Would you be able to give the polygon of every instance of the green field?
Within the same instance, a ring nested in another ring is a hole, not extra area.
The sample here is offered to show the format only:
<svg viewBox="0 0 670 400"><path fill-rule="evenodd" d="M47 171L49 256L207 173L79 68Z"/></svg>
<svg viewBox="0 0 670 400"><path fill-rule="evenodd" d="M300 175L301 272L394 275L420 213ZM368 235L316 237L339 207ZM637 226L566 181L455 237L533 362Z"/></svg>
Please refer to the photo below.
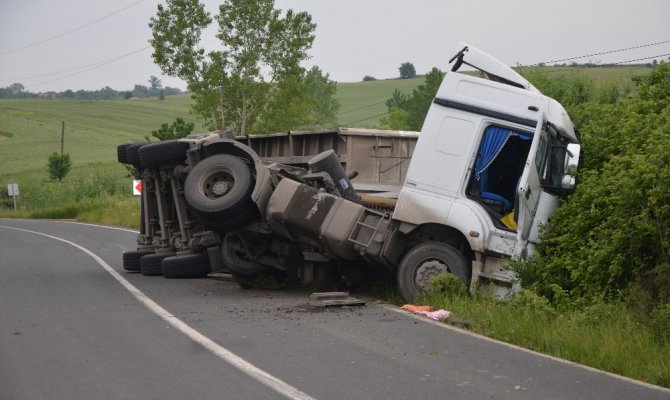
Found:
<svg viewBox="0 0 670 400"><path fill-rule="evenodd" d="M385 115L388 111L385 105L386 100L390 98L395 89L397 89L407 94L411 94L412 90L423 82L423 76L411 79L403 79L383 80L349 83L339 83L337 87L338 89L336 96L340 103L341 107L338 117L339 126L347 127L380 128L379 119Z"/></svg>

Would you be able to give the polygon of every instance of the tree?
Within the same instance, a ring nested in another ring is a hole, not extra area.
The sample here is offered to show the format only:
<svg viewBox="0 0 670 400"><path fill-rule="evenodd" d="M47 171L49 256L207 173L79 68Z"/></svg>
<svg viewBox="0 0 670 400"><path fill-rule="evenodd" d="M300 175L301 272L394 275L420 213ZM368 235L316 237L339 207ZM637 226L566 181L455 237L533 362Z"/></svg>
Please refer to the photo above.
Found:
<svg viewBox="0 0 670 400"><path fill-rule="evenodd" d="M224 129L229 127L243 135L252 129L259 115L271 97L272 91L303 73L299 63L307 57L306 51L313 45L315 25L311 21L311 16L305 12L296 13L289 9L282 15L281 10L275 9L273 0L226 0L219 8L219 13L215 18L218 25L217 37L221 43L221 49L206 53L200 45L201 32L214 21L198 0L167 0L166 6L158 5L157 15L151 19L153 59L165 74L179 77L185 81L195 100L193 112L210 121L212 128Z"/></svg>
<svg viewBox="0 0 670 400"><path fill-rule="evenodd" d="M185 122L183 119L178 117L172 124L162 123L159 129L152 131L152 135L162 141L175 139L182 138L187 136L193 131L194 127L194 123L190 122L190 123Z"/></svg>
<svg viewBox="0 0 670 400"><path fill-rule="evenodd" d="M337 83L329 79L329 74L324 74L322 70L315 65L307 73L305 79L312 104L312 122L318 126L322 126L336 123L337 118L337 114L340 108L340 104L335 97L337 89Z"/></svg>
<svg viewBox="0 0 670 400"><path fill-rule="evenodd" d="M50 178L54 180L58 179L60 181L66 177L70 170L71 166L71 162L69 154L62 154L62 155L57 152L54 152L49 155L48 162L48 167Z"/></svg>
<svg viewBox="0 0 670 400"><path fill-rule="evenodd" d="M161 89L162 87L162 85L161 80L157 78L158 77L151 75L148 81L152 90L157 91Z"/></svg>
<svg viewBox="0 0 670 400"><path fill-rule="evenodd" d="M408 62L404 62L399 68L400 76L403 79L415 78L416 74L415 68L412 63Z"/></svg>
<svg viewBox="0 0 670 400"><path fill-rule="evenodd" d="M363 78L364 83L365 82L370 81L374 81L377 79L374 77L369 75L365 75Z"/></svg>
<svg viewBox="0 0 670 400"><path fill-rule="evenodd" d="M425 77L424 83L414 89L411 96L406 95L396 89L391 98L387 100L386 105L389 112L389 117L382 119L381 123L388 126L392 129L401 130L413 130L417 131L421 129L424 119L442 81L444 75L438 68L433 68Z"/></svg>

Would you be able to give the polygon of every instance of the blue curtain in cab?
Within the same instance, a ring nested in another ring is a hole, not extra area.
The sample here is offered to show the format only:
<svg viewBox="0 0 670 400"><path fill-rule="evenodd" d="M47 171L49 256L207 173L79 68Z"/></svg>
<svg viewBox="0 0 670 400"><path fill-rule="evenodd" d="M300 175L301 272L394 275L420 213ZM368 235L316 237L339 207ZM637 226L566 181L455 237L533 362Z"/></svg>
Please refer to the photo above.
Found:
<svg viewBox="0 0 670 400"><path fill-rule="evenodd" d="M488 187L488 176L487 169L495 159L511 136L517 136L523 140L532 140L532 135L524 133L512 131L512 130L495 126L489 126L484 133L484 137L479 150L475 165L475 180L479 182L480 191L485 192Z"/></svg>

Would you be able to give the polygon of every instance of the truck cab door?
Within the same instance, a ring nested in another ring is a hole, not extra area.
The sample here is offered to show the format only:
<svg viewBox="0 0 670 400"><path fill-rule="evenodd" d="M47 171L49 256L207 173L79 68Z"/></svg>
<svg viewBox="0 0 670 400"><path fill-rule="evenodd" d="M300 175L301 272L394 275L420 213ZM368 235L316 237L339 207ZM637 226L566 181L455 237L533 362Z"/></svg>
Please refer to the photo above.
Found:
<svg viewBox="0 0 670 400"><path fill-rule="evenodd" d="M521 243L527 242L536 219L536 214L542 190L542 186L541 177L543 174L546 162L546 157L548 145L548 135L546 131L546 116L542 113L535 131L526 163L517 187L515 207L515 213L517 217L517 230Z"/></svg>

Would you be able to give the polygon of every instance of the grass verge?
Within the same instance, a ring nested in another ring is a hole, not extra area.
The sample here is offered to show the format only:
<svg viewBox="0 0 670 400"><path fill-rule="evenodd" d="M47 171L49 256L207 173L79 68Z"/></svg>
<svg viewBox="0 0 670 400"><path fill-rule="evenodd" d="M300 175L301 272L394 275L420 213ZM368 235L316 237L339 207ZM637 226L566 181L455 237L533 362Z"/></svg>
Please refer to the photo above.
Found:
<svg viewBox="0 0 670 400"><path fill-rule="evenodd" d="M653 329L638 322L623 303L599 303L582 306L577 305L556 309L546 299L532 292L524 290L511 300L503 302L480 296L469 296L466 290L454 290L452 282L445 285L438 282L430 292L423 293L416 299L416 304L429 304L435 309L445 309L453 312L451 319L467 321L472 331L503 341L606 371L670 388L670 337L656 333Z"/></svg>

